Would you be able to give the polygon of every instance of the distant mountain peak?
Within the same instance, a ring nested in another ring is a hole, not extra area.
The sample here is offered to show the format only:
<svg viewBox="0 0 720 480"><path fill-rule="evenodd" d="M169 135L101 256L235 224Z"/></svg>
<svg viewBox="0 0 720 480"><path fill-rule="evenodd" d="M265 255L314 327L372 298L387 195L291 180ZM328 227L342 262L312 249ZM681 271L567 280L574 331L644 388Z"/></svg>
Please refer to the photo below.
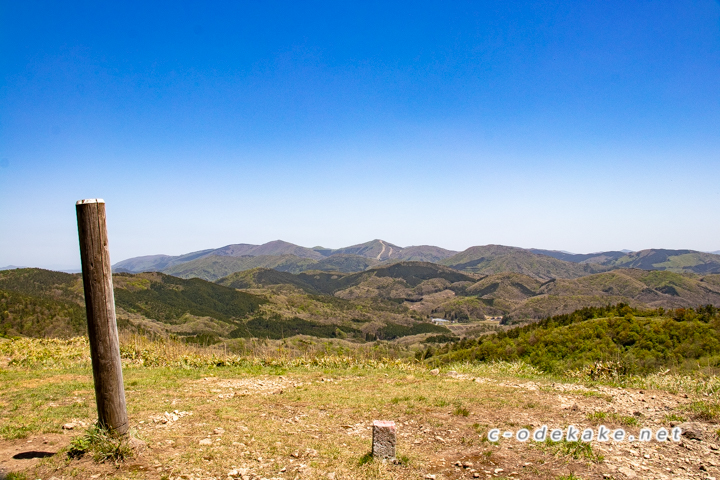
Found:
<svg viewBox="0 0 720 480"><path fill-rule="evenodd" d="M358 255L369 258L373 258L379 261L384 261L393 258L397 258L399 253L403 248L380 239L376 239L368 242L339 249L333 251L333 254L345 254Z"/></svg>
<svg viewBox="0 0 720 480"><path fill-rule="evenodd" d="M381 239L375 239L367 242L337 249L319 246L307 248L282 240L274 240L261 245L247 244L233 244L218 248L199 251L177 256L151 255L123 260L113 266L113 271L135 273L149 271L158 271L187 278L194 276L210 279L257 267L272 268L278 271L297 272L312 270L346 272L359 272L374 266L403 261L415 261L442 264L462 271L484 274L506 272L522 273L540 279L563 278L575 278L593 273L622 268L638 268L646 270L666 270L701 274L720 273L720 259L717 254L685 250L649 249L633 252L628 250L599 252L587 254L575 254L559 250L530 249L494 244L470 247L461 253L430 245L401 247Z"/></svg>

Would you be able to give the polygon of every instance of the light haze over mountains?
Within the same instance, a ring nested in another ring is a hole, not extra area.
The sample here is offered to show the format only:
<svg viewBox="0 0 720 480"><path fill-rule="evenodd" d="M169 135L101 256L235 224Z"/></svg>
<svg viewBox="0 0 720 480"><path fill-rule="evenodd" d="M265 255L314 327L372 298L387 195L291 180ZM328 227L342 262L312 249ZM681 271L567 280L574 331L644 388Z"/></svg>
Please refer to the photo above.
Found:
<svg viewBox="0 0 720 480"><path fill-rule="evenodd" d="M688 250L649 249L636 252L614 251L580 254L552 250L528 249L498 245L473 246L461 252L428 245L402 247L380 239L336 249L319 246L309 248L278 240L259 245L245 244L234 244L215 249L207 249L176 256L164 255L153 255L130 258L117 263L113 267L114 271L132 273L156 271L184 278L196 277L213 281L233 273L258 268L270 268L282 272L297 273L314 270L349 273L363 271L378 265L407 261L417 261L439 264L467 273L492 274L509 272L523 274L542 280L557 278L575 278L620 268L631 268L703 274L720 273L720 255Z"/></svg>

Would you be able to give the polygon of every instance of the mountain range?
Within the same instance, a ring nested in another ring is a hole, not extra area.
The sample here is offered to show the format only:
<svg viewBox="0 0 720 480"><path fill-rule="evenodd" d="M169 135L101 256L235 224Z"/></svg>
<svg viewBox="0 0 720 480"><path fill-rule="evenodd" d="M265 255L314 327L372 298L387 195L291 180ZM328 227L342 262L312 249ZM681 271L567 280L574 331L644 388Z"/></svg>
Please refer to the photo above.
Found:
<svg viewBox="0 0 720 480"><path fill-rule="evenodd" d="M686 250L649 249L636 252L622 251L611 251L586 254L576 254L560 251L522 248L497 245L474 246L460 252L429 245L401 247L379 239L364 243L337 249L332 249L319 246L309 248L278 240L261 245L236 244L174 256L154 255L130 258L113 265L114 272L134 273L156 271L183 278L201 278L212 282L234 273L259 268L270 268L278 271L296 274L307 271L322 271L346 273L362 272L374 267L404 261L417 261L439 264L461 272L478 274L517 273L541 280L578 278L589 275L624 268L703 274L720 273L720 254Z"/></svg>
<svg viewBox="0 0 720 480"><path fill-rule="evenodd" d="M451 268L426 262L398 262L393 264L377 266L361 272L347 274L314 271L295 274L260 268L236 273L215 282L221 285L256 293L278 286L291 287L310 295L326 295L354 302L365 299L382 299L399 302L422 317L436 317L461 321L481 320L487 316L505 316L505 321L523 322L571 312L577 309L590 306L601 306L623 302L637 307L674 309L709 304L720 305L720 275L716 274L702 276L664 271L649 271L632 268L603 272L572 279L554 279L543 281L524 274L506 272L487 275L460 272Z"/></svg>
<svg viewBox="0 0 720 480"><path fill-rule="evenodd" d="M122 329L175 335L194 342L218 341L240 337L279 338L302 334L320 337L352 338L359 341L413 337L420 342L429 335L449 335L451 330L429 323L432 318L454 319L464 335L472 336L497 327L497 322L485 321L488 316L503 316L503 323L526 323L587 307L603 307L610 304L624 303L636 308L654 308L677 309L709 304L720 306L720 274L703 275L627 268L587 275L578 278L541 280L521 273L503 272L488 275L464 272L430 262L400 261L353 273L307 271L296 274L264 268L236 272L212 282L196 278L184 279L157 272L115 273L113 277L118 326ZM45 337L70 336L84 333L86 326L81 275L35 269L15 269L0 271L0 337L20 335Z"/></svg>

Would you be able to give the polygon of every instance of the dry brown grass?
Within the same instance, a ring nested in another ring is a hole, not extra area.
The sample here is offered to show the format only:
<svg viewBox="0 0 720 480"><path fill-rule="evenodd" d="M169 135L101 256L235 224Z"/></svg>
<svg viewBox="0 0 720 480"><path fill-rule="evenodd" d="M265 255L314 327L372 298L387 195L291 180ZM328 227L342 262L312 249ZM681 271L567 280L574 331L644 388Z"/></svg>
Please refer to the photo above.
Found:
<svg viewBox="0 0 720 480"><path fill-rule="evenodd" d="M633 460L632 450L651 453L651 461L642 459L649 475L675 468L679 458L702 457L701 453L685 449L679 457L677 445L621 445L610 451L595 443L587 456L565 444L557 448L511 440L493 444L484 441L486 431L494 427L513 431L524 426L594 426L587 413L612 410L623 416L633 415L633 409L648 408L630 430L665 424L668 411L682 412L694 400L658 391L644 404L633 403L628 390L606 386L560 383L521 363L452 366L436 375L420 364L391 359L331 355L283 354L268 350L266 356L241 357L218 350L209 350L173 342L153 342L141 337L124 336L123 345L126 367L124 372L128 410L134 434L146 442L148 449L125 461L99 463L90 455L72 460L62 450L85 429L61 430L66 422L93 423L95 416L92 377L82 342L23 341L11 347L3 342L1 355L12 356L9 366L0 370L0 436L0 466L36 478L78 478L225 479L230 471L244 472L254 478L418 479L433 473L439 478L472 478L473 472L494 478L597 478ZM394 420L398 426L398 465L368 461L371 444L370 426L374 419ZM32 449L59 453L49 458L29 460L11 459L14 454ZM48 363L42 355L56 355L76 362ZM457 467L456 461L473 463L472 468ZM708 473L718 474L707 464Z"/></svg>

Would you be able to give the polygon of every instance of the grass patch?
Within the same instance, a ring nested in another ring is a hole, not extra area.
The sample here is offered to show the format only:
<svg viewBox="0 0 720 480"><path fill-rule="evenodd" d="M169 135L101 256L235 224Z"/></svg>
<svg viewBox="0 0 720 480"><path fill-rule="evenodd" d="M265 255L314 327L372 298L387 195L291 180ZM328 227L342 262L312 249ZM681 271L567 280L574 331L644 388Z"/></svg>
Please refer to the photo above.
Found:
<svg viewBox="0 0 720 480"><path fill-rule="evenodd" d="M36 430L33 426L25 425L4 425L0 427L0 437L8 440L26 438L29 433Z"/></svg>
<svg viewBox="0 0 720 480"><path fill-rule="evenodd" d="M29 480L27 475L25 473L19 472L10 472L3 476L4 480Z"/></svg>
<svg viewBox="0 0 720 480"><path fill-rule="evenodd" d="M606 421L610 421L626 426L635 426L639 425L638 418L633 416L626 416L620 415L616 413L609 413L601 411L596 411L586 415L586 418L594 424L598 424Z"/></svg>
<svg viewBox="0 0 720 480"><path fill-rule="evenodd" d="M401 337L426 333L453 334L450 330L445 327L440 326L430 323L418 323L411 326L406 326L388 322L386 325L378 330L376 335L378 339L389 340Z"/></svg>
<svg viewBox="0 0 720 480"><path fill-rule="evenodd" d="M466 417L469 416L469 412L470 413L468 409L462 406L459 405L455 407L453 411L453 415Z"/></svg>
<svg viewBox="0 0 720 480"><path fill-rule="evenodd" d="M604 460L603 456L594 452L591 443L580 441L568 441L564 439L560 442L553 442L548 439L545 443L556 452L571 457L576 460L583 459L598 463Z"/></svg>
<svg viewBox="0 0 720 480"><path fill-rule="evenodd" d="M704 421L716 421L720 419L720 404L718 403L703 401L702 400L693 402L687 406L687 410L694 419Z"/></svg>
<svg viewBox="0 0 720 480"><path fill-rule="evenodd" d="M621 425L630 426L637 426L639 425L639 421L637 417L633 416L629 416L613 415L613 418L615 418L617 422L621 424Z"/></svg>
<svg viewBox="0 0 720 480"><path fill-rule="evenodd" d="M595 411L597 412L587 413L586 418L590 421L594 423L600 422L606 420L607 416L608 416L606 412L600 411Z"/></svg>
<svg viewBox="0 0 720 480"><path fill-rule="evenodd" d="M393 404L397 404L404 401L408 401L411 400L411 397L407 396L402 396L404 397L394 397L391 399L391 403Z"/></svg>
<svg viewBox="0 0 720 480"><path fill-rule="evenodd" d="M665 414L664 421L668 423L671 422L682 422L686 421L686 418L681 416L674 413L666 415Z"/></svg>
<svg viewBox="0 0 720 480"><path fill-rule="evenodd" d="M373 459L373 457L372 452L368 452L359 458L358 462L358 466L362 466L369 463L372 463Z"/></svg>
<svg viewBox="0 0 720 480"><path fill-rule="evenodd" d="M133 451L130 445L128 436L116 436L96 426L90 426L83 435L77 437L71 442L67 453L70 458L80 458L87 454L91 454L94 461L101 463L108 461L112 461L116 463L132 457Z"/></svg>
<svg viewBox="0 0 720 480"><path fill-rule="evenodd" d="M608 402L612 402L612 396L592 390L587 390L589 391L584 391L579 394L583 396L588 397L599 398L604 400Z"/></svg>

